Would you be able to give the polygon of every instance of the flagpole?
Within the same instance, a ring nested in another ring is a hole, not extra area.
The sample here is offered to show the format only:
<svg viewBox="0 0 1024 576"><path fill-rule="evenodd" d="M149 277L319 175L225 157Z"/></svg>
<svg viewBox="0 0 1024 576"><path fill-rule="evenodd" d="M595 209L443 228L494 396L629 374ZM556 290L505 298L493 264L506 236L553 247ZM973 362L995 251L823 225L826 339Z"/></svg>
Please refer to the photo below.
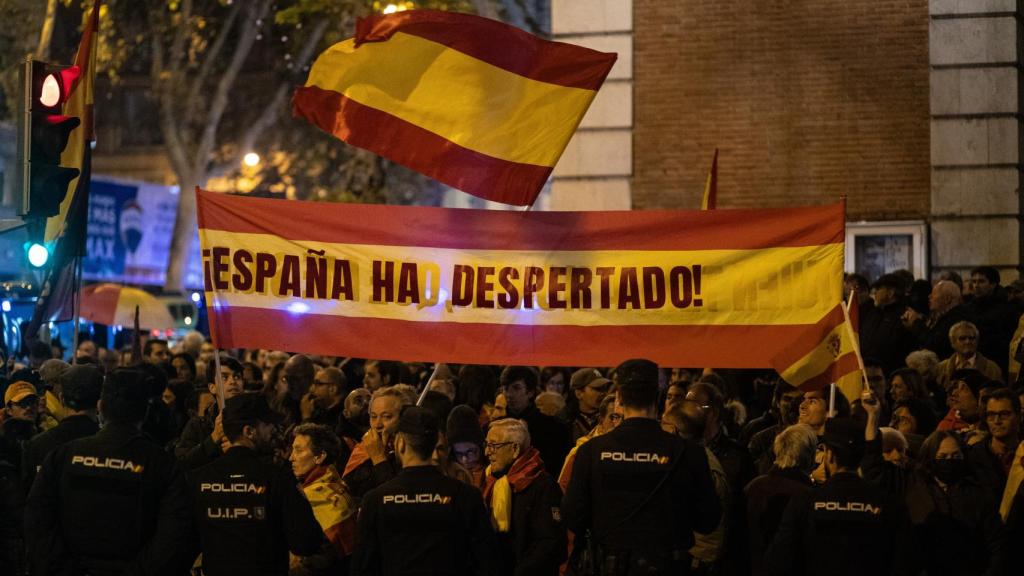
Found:
<svg viewBox="0 0 1024 576"><path fill-rule="evenodd" d="M865 390L871 390L867 379L865 365L861 353L858 339L853 329L848 310L853 300L857 293L855 289L850 292L848 303L841 306L843 310L847 334L851 341L862 377L862 383Z"/></svg>
<svg viewBox="0 0 1024 576"><path fill-rule="evenodd" d="M423 401L426 394L429 389L430 382L438 375L439 369L442 364L441 362L437 362L432 373L420 394L415 406L421 406Z"/></svg>
<svg viewBox="0 0 1024 576"><path fill-rule="evenodd" d="M835 405L836 389L836 385L833 381L831 384L830 382L829 405L827 418L835 418Z"/></svg>
<svg viewBox="0 0 1024 576"><path fill-rule="evenodd" d="M76 360L77 352L79 341L81 302L81 290L82 258L81 255L75 257L73 279L73 346L71 354L71 363L74 364Z"/></svg>

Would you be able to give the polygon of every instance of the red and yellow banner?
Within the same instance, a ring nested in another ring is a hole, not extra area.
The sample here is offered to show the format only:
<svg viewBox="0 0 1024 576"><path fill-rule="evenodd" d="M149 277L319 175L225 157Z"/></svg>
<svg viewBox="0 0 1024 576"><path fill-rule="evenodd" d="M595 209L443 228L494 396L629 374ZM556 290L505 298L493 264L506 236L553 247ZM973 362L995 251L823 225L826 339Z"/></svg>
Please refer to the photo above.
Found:
<svg viewBox="0 0 1024 576"><path fill-rule="evenodd" d="M518 205L532 205L616 59L616 55L568 44L543 40L507 24L474 15L426 10L414 10L359 19L355 38L334 45L319 56L310 71L306 86L298 89L293 99L294 113L354 146L364 148L468 193L499 202Z"/></svg>
<svg viewBox="0 0 1024 576"><path fill-rule="evenodd" d="M844 225L843 204L818 207L758 210L589 212L511 212L302 202L240 197L197 191L198 218L212 331L217 345L414 361L548 365L613 365L630 357L644 356L667 366L764 367L784 348L827 314L841 297Z"/></svg>

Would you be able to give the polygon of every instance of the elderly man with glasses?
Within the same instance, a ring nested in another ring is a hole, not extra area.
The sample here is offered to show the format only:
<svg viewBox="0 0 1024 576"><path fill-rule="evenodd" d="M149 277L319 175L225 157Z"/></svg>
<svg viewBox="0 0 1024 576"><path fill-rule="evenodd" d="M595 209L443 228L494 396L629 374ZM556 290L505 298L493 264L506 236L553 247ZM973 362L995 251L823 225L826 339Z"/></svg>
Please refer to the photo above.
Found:
<svg viewBox="0 0 1024 576"><path fill-rule="evenodd" d="M556 576L567 552L567 538L560 514L562 491L545 468L539 452L531 446L530 435L525 422L515 419L503 419L492 423L487 435L485 450L490 462L485 479L484 500L489 510L498 541L501 573L505 575Z"/></svg>

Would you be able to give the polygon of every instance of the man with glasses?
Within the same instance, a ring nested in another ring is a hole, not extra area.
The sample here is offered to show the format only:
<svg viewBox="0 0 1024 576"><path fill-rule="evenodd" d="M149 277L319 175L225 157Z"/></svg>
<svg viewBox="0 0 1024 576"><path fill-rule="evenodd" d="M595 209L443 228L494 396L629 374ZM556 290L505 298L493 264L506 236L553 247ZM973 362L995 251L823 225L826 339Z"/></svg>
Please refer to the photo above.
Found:
<svg viewBox="0 0 1024 576"><path fill-rule="evenodd" d="M36 387L27 381L18 381L9 385L4 395L4 406L3 421L14 420L31 423L35 427L39 409L39 397Z"/></svg>
<svg viewBox="0 0 1024 576"><path fill-rule="evenodd" d="M973 445L968 449L967 456L975 478L998 499L1002 496L1020 439L1020 407L1019 398L1007 388L997 388L986 394L982 418L987 427L989 434L986 439Z"/></svg>
<svg viewBox="0 0 1024 576"><path fill-rule="evenodd" d="M546 472L538 450L531 446L529 433L525 422L515 419L504 419L492 423L487 434L485 452L490 462L485 479L484 500L491 515L491 522L497 535L501 572L506 575L523 574L556 576L566 556L567 539L560 512L562 492L551 475Z"/></svg>
<svg viewBox="0 0 1024 576"><path fill-rule="evenodd" d="M978 329L973 323L966 321L961 321L951 327L949 334L949 339L954 351L953 355L938 364L937 371L937 382L943 389L947 389L952 382L953 373L958 370L972 369L978 371L988 380L1002 380L1002 372L998 365L981 354L978 350L980 334Z"/></svg>
<svg viewBox="0 0 1024 576"><path fill-rule="evenodd" d="M217 401L211 403L205 413L194 416L187 422L175 447L175 454L186 470L192 470L209 463L223 455L227 442L223 428L222 418L219 412ZM237 360L228 356L221 356L219 373L223 386L223 392L225 401L243 392L244 385L242 364ZM212 377L207 387L210 394L217 397L217 382ZM207 370L212 376L214 370ZM211 362L210 367L215 367Z"/></svg>

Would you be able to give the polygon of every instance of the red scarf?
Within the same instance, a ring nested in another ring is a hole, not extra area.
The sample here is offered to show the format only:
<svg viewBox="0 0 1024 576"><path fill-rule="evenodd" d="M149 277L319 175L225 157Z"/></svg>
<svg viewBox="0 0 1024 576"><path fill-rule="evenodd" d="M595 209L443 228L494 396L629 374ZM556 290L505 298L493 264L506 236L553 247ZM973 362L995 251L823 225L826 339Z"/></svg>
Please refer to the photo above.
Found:
<svg viewBox="0 0 1024 576"><path fill-rule="evenodd" d="M544 464L536 448L531 447L516 460L507 473L507 477L514 493L519 493L526 489L539 475L545 471ZM484 490L484 500L489 505L494 484L498 480L493 475L487 475Z"/></svg>

